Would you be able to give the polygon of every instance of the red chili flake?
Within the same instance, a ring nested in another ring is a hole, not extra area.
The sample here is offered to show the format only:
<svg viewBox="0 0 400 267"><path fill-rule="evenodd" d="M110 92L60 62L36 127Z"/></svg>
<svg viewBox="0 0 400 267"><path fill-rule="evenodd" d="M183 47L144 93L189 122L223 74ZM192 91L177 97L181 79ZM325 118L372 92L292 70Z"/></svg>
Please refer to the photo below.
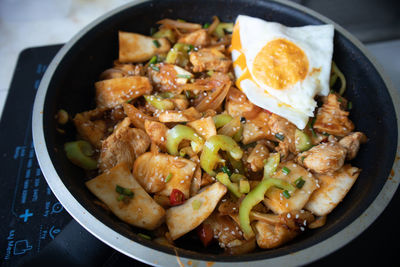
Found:
<svg viewBox="0 0 400 267"><path fill-rule="evenodd" d="M185 197L183 193L179 190L177 189L173 189L170 195L170 204L173 206L179 205L184 203L185 201Z"/></svg>

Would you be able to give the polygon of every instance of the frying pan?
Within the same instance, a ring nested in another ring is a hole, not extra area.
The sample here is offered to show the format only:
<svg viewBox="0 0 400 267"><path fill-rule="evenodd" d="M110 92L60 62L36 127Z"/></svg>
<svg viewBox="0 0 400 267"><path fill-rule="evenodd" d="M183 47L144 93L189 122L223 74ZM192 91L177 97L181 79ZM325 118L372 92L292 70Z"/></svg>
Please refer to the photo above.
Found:
<svg viewBox="0 0 400 267"><path fill-rule="evenodd" d="M275 1L217 0L165 0L163 1L134 1L103 16L86 27L61 49L48 68L43 78L35 100L33 115L33 136L36 153L45 178L56 196L69 213L88 231L113 248L131 257L149 264L168 266L177 264L177 254L183 263L187 264L189 260L198 266L203 266L213 262L217 265L229 264L241 266L245 261L257 266L268 264L284 266L299 265L313 261L328 254L341 247L356 237L371 224L386 206L396 190L400 176L391 175L391 171L398 172L399 166L396 156L398 141L398 122L396 116L399 111L399 97L396 91L384 77L381 70L360 42L342 28L328 19L308 9L291 2ZM72 115L95 107L93 82L97 81L100 73L111 66L114 59L118 58L118 30L148 34L150 28L155 26L155 22L163 18L176 18L202 23L210 21L213 15L217 15L222 21L233 21L239 13L281 23L290 26L316 25L330 23L335 25L334 50L334 60L346 76L348 85L345 97L352 101L351 119L356 123L356 130L366 133L369 139L362 147L357 157L352 164L363 169L357 181L342 203L330 214L324 227L309 231L281 247L273 250L259 250L243 255L231 256L223 255L218 247L204 248L190 237L182 238L177 241L175 249L159 245L139 237L134 233L143 232L122 222L94 203L95 198L84 186L86 179L83 171L69 162L63 153L63 144L76 138L72 126L64 136L57 132L54 117L58 109L64 108Z"/></svg>

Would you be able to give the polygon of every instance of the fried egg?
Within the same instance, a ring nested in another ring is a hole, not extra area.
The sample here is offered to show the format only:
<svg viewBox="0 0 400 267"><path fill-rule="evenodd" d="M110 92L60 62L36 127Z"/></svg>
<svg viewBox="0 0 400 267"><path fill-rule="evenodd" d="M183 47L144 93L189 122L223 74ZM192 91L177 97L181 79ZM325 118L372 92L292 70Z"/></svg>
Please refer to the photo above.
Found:
<svg viewBox="0 0 400 267"><path fill-rule="evenodd" d="M296 125L300 129L304 129L310 117L312 117L317 104L313 97L317 95L325 96L329 94L329 83L331 68L334 29L333 25L327 25L296 27L287 27L281 24L247 16L239 15L235 24L232 37L231 48L234 71L237 79L236 86L244 92L252 103L285 118Z"/></svg>

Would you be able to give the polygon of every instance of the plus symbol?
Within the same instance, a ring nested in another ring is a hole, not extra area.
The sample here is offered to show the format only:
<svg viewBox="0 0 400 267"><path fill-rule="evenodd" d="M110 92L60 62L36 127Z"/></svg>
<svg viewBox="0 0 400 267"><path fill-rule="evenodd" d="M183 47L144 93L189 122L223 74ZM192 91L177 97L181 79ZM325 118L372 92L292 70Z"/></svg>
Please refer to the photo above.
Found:
<svg viewBox="0 0 400 267"><path fill-rule="evenodd" d="M28 218L34 215L32 214L34 213L30 213L29 210L30 209L25 209L25 213L20 215L19 216L19 217L24 219L24 222L27 222Z"/></svg>

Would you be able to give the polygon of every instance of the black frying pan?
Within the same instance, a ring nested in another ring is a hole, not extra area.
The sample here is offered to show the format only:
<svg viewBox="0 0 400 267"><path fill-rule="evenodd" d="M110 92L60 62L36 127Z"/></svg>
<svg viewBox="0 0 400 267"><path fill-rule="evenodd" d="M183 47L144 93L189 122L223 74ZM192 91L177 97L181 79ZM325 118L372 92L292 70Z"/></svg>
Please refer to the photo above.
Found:
<svg viewBox="0 0 400 267"><path fill-rule="evenodd" d="M309 231L281 247L273 250L259 250L245 255L233 256L221 255L222 250L216 246L206 249L189 238L183 238L177 241L177 250L159 245L136 236L135 232L144 232L125 224L93 203L94 197L85 187L85 175L83 171L69 162L63 153L63 143L76 139L73 130L66 135L57 134L54 115L59 108L64 108L72 115L95 107L93 82L97 81L100 73L111 66L114 59L118 58L118 30L148 34L150 28L155 26L155 22L163 18L177 18L200 23L209 22L214 14L224 21L234 21L239 13L281 23L289 26L318 25L332 22L317 13L291 3L270 1L220 0L165 0L159 1L136 2L114 11L91 24L64 46L50 65L40 86L35 104L33 118L33 133L36 152L43 172L51 188L62 204L78 222L97 237L116 249L132 257L151 264L171 265L176 263L175 253L184 259L194 259L205 265L206 261L235 263L241 265L245 261L251 261L257 265L273 264L296 265L312 261L329 253L349 242L365 229L382 211L396 190L398 184L387 182L392 167L398 170L397 162L393 165L397 149L398 135L398 125L394 103L399 103L398 97L394 89L389 87L361 44L337 25L334 40L334 60L344 73L347 79L347 90L344 96L353 102L351 118L356 125L356 130L366 133L369 139L368 143L362 146L359 154L352 164L363 169L356 183L343 201L328 217L325 227Z"/></svg>

